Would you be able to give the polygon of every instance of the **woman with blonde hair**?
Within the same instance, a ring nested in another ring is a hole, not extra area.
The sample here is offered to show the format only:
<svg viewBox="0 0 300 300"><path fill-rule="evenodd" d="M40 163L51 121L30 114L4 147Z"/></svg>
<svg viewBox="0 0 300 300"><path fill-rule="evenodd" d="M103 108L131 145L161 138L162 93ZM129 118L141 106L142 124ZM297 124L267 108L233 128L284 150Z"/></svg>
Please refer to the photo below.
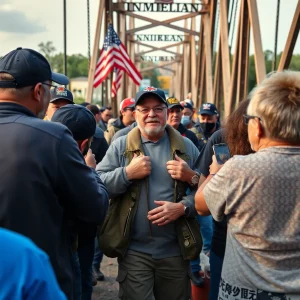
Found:
<svg viewBox="0 0 300 300"><path fill-rule="evenodd" d="M214 158L210 170L210 175L196 193L195 199L197 212L203 215L211 213L216 222L226 218L228 225L226 248L219 291L219 297L225 299L257 299L300 299L300 147L300 72L285 71L277 73L266 79L252 92L247 112L244 116L245 124L248 128L248 136L251 147L256 153L243 156L234 156L221 167Z"/></svg>

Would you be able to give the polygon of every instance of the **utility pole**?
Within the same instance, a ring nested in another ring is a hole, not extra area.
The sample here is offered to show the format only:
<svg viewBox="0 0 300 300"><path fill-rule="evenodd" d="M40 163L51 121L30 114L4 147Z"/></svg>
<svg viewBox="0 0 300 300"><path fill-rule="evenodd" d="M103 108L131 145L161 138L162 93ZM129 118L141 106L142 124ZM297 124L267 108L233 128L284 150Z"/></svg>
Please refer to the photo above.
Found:
<svg viewBox="0 0 300 300"><path fill-rule="evenodd" d="M67 77L67 35L66 18L66 0L63 0L63 12L64 34L64 73Z"/></svg>

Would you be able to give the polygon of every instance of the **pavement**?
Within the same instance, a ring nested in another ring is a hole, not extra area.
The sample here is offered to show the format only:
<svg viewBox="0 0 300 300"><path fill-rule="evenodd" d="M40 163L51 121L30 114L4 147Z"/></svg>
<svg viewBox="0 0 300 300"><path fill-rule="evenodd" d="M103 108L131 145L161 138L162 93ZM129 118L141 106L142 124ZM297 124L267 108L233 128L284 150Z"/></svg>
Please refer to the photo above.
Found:
<svg viewBox="0 0 300 300"><path fill-rule="evenodd" d="M118 300L118 290L119 286L115 279L117 275L117 259L104 256L103 260L101 264L101 270L105 276L105 281L98 281L97 285L93 287L93 291L92 300Z"/></svg>

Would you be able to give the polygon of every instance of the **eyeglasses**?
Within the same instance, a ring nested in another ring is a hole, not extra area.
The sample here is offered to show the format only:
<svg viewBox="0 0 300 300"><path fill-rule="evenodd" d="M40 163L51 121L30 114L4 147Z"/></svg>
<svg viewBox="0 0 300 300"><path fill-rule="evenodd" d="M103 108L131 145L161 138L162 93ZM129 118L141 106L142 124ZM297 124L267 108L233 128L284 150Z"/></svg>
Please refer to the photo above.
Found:
<svg viewBox="0 0 300 300"><path fill-rule="evenodd" d="M42 84L49 86L53 88L56 88L58 86L50 84L42 82Z"/></svg>
<svg viewBox="0 0 300 300"><path fill-rule="evenodd" d="M249 124L249 120L251 119L255 119L255 118L259 119L260 122L261 120L261 118L257 116L251 116L246 114L244 115L243 116L245 125L248 125Z"/></svg>
<svg viewBox="0 0 300 300"><path fill-rule="evenodd" d="M124 108L124 111L130 110L132 112L136 109L132 107L126 107L128 108Z"/></svg>
<svg viewBox="0 0 300 300"><path fill-rule="evenodd" d="M154 108L146 108L140 109L136 108L136 110L145 115L145 114L149 114L152 109L155 114L159 114L163 112L167 107L156 107Z"/></svg>

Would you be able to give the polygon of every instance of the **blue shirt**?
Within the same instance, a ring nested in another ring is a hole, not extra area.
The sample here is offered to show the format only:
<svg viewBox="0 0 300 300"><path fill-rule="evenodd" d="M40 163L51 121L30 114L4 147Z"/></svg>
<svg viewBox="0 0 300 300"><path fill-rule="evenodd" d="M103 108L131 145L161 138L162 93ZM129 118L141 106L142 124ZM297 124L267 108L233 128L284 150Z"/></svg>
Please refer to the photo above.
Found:
<svg viewBox="0 0 300 300"><path fill-rule="evenodd" d="M12 299L16 300L21 299L44 299L42 300L53 299L59 300L66 299L65 295L60 289L48 257L45 252L41 250L29 239L17 233L1 228L0 229L0 285L0 299Z"/></svg>

